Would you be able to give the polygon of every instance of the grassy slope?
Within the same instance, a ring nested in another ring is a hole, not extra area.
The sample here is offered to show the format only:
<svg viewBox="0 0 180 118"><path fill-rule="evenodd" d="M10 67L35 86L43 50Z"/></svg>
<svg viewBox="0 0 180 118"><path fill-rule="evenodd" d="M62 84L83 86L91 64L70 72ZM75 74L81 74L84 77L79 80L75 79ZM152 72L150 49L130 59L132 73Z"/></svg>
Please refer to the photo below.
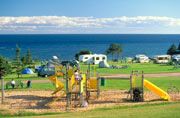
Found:
<svg viewBox="0 0 180 118"><path fill-rule="evenodd" d="M174 69L174 66L163 64L156 64L148 63L142 64L138 63L128 64L116 62L117 63L110 62L110 65L122 66L123 65L128 65L128 68L126 69L114 69L102 68L98 68L98 66L96 66L97 70L98 73L103 74L119 74L123 73L127 74L131 73L132 70L136 70L143 71L146 73L157 73L172 72L180 72L180 68L178 69ZM84 72L86 70L88 66L86 65L81 64L81 67Z"/></svg>
<svg viewBox="0 0 180 118"><path fill-rule="evenodd" d="M127 118L145 118L143 117L150 118L176 118L180 117L180 104L179 102L177 103L169 103L151 104L140 105L130 106L124 106L105 108L101 108L89 111L83 112L67 112L54 115L48 115L36 116L39 118L54 118L59 117L64 118L68 117L69 118L106 118L120 118L118 117Z"/></svg>

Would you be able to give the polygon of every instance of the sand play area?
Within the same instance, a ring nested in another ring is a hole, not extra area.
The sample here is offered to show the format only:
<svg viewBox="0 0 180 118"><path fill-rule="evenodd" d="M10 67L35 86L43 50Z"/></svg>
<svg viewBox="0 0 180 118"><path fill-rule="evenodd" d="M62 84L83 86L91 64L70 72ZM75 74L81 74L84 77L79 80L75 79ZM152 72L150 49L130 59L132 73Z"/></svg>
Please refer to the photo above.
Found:
<svg viewBox="0 0 180 118"><path fill-rule="evenodd" d="M34 91L6 91L5 105L0 105L1 109L4 109L13 113L16 112L24 110L22 111L24 111L40 113L49 112L62 112L67 110L66 107L66 101L65 96L55 101L54 100L58 97L60 93L55 96L53 96L50 94L54 91L36 91L32 90ZM100 97L98 99L92 96L89 101L88 107L83 108L77 107L76 108L74 107L77 102L72 101L72 107L68 110L73 111L81 111L88 110L96 108L109 107L109 106L126 105L146 104L147 103L164 102L156 95L151 92L145 92L144 96L145 102L140 102L136 103L128 101L128 92L123 90L109 90L107 91L101 91ZM180 95L178 94L171 94L171 97L172 101L180 100Z"/></svg>

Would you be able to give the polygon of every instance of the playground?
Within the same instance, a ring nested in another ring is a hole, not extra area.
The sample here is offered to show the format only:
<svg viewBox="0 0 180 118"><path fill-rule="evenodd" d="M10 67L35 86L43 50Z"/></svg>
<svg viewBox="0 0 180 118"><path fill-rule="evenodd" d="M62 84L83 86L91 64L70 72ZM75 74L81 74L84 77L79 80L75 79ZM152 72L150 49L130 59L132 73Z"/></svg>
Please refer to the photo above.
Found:
<svg viewBox="0 0 180 118"><path fill-rule="evenodd" d="M76 73L78 68L66 67L62 67L61 65L56 67L56 72L54 75L44 78L32 79L32 83L33 83L31 88L24 88L6 89L6 95L5 104L1 106L1 110L6 112L1 112L1 114L18 114L22 112L26 113L39 114L56 113L54 114L65 112L67 111L72 112L79 111L77 112L96 110L96 109L116 107L130 107L138 105L157 104L162 104L179 103L180 99L179 89L180 87L179 83L180 81L179 77L174 75L173 73L168 76L160 76L151 77L152 75L149 77L142 71L133 71L129 74L129 78L105 78L97 74L95 66L88 65L86 74L78 71L78 73L82 79L78 79ZM22 83L26 81L23 79ZM61 71L64 70L64 72Z"/></svg>
<svg viewBox="0 0 180 118"><path fill-rule="evenodd" d="M51 95L54 90L54 86L47 81L45 80L38 81L34 80L34 82L33 86L29 90L23 89L7 90L6 93L6 103L0 108L6 111L5 113L12 114L17 114L22 111L26 113L44 114L49 113L61 113L67 111L66 106L66 96L63 97L55 101L52 101L56 98L61 95L62 92L59 93L55 95ZM144 102L136 102L130 101L128 97L129 95L128 90L130 85L128 79L124 79L118 78L120 79L110 79L106 80L106 82L105 86L101 86L100 88L101 90L100 95L98 99L96 98L96 94L95 92L89 100L89 102L88 107L71 107L71 108L67 110L72 112L76 111L80 112L83 111L87 111L99 108L107 108L124 106L124 107L128 106L141 105L151 104L168 103L172 103L180 101L180 95L176 92L169 94L171 97L171 101L167 101L162 99L156 94L148 90L145 90L144 95ZM176 87L180 87L179 86L180 79L177 77L160 77L156 78L147 78L147 80L151 81L164 90L167 90L169 86L169 82L176 86ZM71 104L74 104L74 100L73 103Z"/></svg>

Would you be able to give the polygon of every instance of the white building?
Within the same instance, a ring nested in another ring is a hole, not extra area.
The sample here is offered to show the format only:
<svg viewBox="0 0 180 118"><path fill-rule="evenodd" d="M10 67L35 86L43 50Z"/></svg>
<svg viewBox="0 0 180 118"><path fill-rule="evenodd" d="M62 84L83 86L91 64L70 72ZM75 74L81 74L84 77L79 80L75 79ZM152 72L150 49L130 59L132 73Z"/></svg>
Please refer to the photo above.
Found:
<svg viewBox="0 0 180 118"><path fill-rule="evenodd" d="M171 56L169 55L158 55L154 57L154 58L157 64L158 63L167 63L171 60Z"/></svg>
<svg viewBox="0 0 180 118"><path fill-rule="evenodd" d="M79 60L80 62L84 62L88 64L98 64L102 61L107 61L107 56L103 54L84 54L86 55L81 55L79 56Z"/></svg>
<svg viewBox="0 0 180 118"><path fill-rule="evenodd" d="M141 54L136 55L135 57L137 61L137 62L142 63L148 63L150 61L149 57L145 56L147 55Z"/></svg>

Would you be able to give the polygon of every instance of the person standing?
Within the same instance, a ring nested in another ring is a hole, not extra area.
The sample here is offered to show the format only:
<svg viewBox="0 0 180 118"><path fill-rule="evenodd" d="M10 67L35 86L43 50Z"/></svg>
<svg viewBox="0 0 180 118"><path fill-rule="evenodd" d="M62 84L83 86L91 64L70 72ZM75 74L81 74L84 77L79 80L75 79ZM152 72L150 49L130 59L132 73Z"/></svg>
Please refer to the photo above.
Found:
<svg viewBox="0 0 180 118"><path fill-rule="evenodd" d="M16 80L12 79L11 84L11 85L14 90L15 86L15 81Z"/></svg>

